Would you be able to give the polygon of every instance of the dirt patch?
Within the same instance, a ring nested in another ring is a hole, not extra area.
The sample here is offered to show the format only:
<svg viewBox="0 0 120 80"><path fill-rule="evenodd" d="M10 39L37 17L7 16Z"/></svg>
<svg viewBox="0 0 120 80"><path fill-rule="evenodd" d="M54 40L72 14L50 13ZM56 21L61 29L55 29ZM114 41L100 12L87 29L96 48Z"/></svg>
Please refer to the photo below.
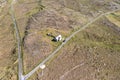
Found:
<svg viewBox="0 0 120 80"><path fill-rule="evenodd" d="M42 11L37 14L33 16L34 18L35 19L30 21L31 25L29 25L30 29L37 29L42 30L42 28L52 28L57 29L68 30L70 27L68 18L57 13L56 11L52 10L44 10Z"/></svg>
<svg viewBox="0 0 120 80"><path fill-rule="evenodd" d="M24 60L24 63L26 64L24 64L28 71L32 69L34 65L35 67L36 65L37 64L42 60L50 53L51 49L51 48L50 44L46 42L41 40L43 38L39 35L32 34L28 35L27 35L25 39L24 50L24 58L23 56Z"/></svg>

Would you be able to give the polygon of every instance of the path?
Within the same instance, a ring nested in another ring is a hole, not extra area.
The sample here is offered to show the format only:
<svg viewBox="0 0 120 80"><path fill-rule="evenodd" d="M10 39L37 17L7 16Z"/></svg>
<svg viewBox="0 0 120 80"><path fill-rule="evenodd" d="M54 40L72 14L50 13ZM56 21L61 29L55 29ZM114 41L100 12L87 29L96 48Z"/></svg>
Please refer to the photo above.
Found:
<svg viewBox="0 0 120 80"><path fill-rule="evenodd" d="M22 47L20 34L19 31L17 24L17 22L15 16L14 7L13 6L16 1L17 0L13 0L10 7L11 15L13 22L16 35L17 45L18 50L17 48L18 52L18 76L19 80L24 80L24 78L22 74L23 73L23 69L22 66L23 68L22 63L22 53L21 49L22 51L21 47Z"/></svg>
<svg viewBox="0 0 120 80"><path fill-rule="evenodd" d="M50 55L44 60L36 67L30 72L24 76L25 80L27 79L39 69L41 65L45 64L45 63L53 57L54 57L54 56L66 43L75 35L79 32L87 28L88 26L89 28L89 25L93 23L99 19L103 16L107 15L119 10L119 9L105 13L102 14L93 20L89 22L89 23L85 25L77 31L72 34L67 38L65 42L64 42L52 53L50 54L52 55Z"/></svg>

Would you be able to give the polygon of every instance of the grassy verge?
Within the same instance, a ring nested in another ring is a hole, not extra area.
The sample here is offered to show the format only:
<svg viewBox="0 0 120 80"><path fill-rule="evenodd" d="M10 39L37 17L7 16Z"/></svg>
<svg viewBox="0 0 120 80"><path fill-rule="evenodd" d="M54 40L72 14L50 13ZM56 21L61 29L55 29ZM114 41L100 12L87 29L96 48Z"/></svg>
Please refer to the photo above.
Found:
<svg viewBox="0 0 120 80"><path fill-rule="evenodd" d="M118 13L114 13L106 16L108 19L110 21L117 26L120 27L120 12L116 12Z"/></svg>

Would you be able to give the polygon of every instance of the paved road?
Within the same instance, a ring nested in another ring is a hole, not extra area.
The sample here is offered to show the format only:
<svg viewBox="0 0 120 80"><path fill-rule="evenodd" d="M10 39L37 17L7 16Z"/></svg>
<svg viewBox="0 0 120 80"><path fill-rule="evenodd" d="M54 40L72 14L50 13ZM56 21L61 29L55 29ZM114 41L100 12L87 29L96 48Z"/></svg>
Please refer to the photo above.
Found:
<svg viewBox="0 0 120 80"><path fill-rule="evenodd" d="M16 1L17 0L13 0L10 7L11 15L13 22L16 35L17 44L18 52L18 76L19 80L24 80L24 78L22 74L23 73L23 69L22 66L23 68L22 63L22 50L21 52L22 48L21 50L22 45L21 47L22 43L21 45L21 39L19 31L15 17L14 7L13 6Z"/></svg>
<svg viewBox="0 0 120 80"><path fill-rule="evenodd" d="M55 51L44 60L36 67L30 72L24 76L24 79L26 80L27 79L40 68L40 66L44 64L53 57L54 57L54 56L66 43L75 35L79 32L87 28L88 26L89 28L89 25L93 23L99 19L101 18L101 17L114 12L120 10L118 9L116 10L105 13L102 14L93 20L89 22L89 23L85 25L77 31L75 32L66 39L66 41L61 44Z"/></svg>
<svg viewBox="0 0 120 80"><path fill-rule="evenodd" d="M19 31L15 17L14 13L15 15L13 5L16 1L17 0L13 0L11 4L11 16L13 21L16 34L17 43L18 49L18 71L19 69L18 74L19 80L25 80L29 78L32 74L40 68L40 66L44 64L53 57L54 57L55 54L69 41L74 35L88 27L88 26L103 16L107 14L113 13L113 12L117 11L117 10L105 13L99 16L87 24L77 31L75 32L70 36L66 39L66 42L62 43L55 51L44 60L42 61L44 62L42 62L35 68L30 72L24 76L23 76L22 72L23 73L22 63L22 59L21 44L21 40Z"/></svg>

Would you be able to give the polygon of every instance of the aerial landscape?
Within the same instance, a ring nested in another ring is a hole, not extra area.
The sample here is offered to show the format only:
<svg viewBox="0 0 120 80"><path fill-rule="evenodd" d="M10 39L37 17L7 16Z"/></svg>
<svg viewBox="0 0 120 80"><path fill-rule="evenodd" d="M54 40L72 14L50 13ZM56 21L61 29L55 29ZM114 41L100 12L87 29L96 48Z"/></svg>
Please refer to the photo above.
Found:
<svg viewBox="0 0 120 80"><path fill-rule="evenodd" d="M0 80L120 80L120 0L0 0Z"/></svg>

